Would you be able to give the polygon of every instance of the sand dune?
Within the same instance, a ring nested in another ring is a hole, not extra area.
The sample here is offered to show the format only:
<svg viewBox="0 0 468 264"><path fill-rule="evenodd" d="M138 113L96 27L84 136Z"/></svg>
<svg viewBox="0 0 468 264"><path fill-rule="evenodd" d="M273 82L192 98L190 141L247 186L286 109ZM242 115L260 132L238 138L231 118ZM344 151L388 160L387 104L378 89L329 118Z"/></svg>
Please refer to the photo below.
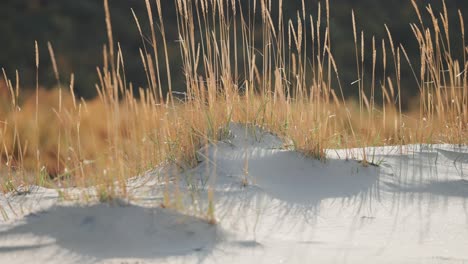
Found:
<svg viewBox="0 0 468 264"><path fill-rule="evenodd" d="M447 145L367 148L376 164L367 166L347 157L360 158L360 149L330 151L326 161L313 160L285 147L279 138L258 128L248 128L232 123L229 138L214 145L207 146L199 151L200 164L192 169L183 171L167 168L160 168L128 181L133 200L107 204L78 205L68 202L61 202L56 191L36 187L29 195L1 197L0 202L10 220L0 222L0 263L464 263L468 263L468 167L463 157L467 155L466 150ZM179 212L159 207L164 189L179 190L184 209ZM217 225L212 225L199 217L205 214L209 205L207 191L214 190ZM160 173L169 173L181 180L166 186L158 181Z"/></svg>

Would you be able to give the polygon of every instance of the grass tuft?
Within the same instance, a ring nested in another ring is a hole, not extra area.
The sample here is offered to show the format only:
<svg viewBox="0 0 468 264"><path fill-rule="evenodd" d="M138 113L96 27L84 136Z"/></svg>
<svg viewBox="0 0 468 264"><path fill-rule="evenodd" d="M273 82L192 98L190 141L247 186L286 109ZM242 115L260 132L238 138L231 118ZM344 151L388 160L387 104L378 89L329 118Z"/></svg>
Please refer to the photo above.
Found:
<svg viewBox="0 0 468 264"><path fill-rule="evenodd" d="M43 90L37 80L34 94L20 88L19 74L10 78L4 71L0 85L0 182L1 192L12 192L20 186L39 185L55 188L99 186L98 201L111 201L119 197L127 198L126 179L167 162L181 164L185 167L196 166L198 147L227 137L229 122L236 122L259 126L293 142L295 149L319 160L326 160L326 148L362 148L364 165L375 165L371 153L366 153L366 146L446 143L464 145L468 144L468 65L462 13L459 14L464 51L456 58L450 40L447 13L443 12L439 21L429 5L426 9L432 20L432 26L422 23L420 7L412 0L420 24L410 25L420 49L420 61L411 63L404 46L394 42L390 29L386 25L387 37L381 40L381 51L376 46L376 39L372 36L372 47L366 47L366 35L356 27L356 18L352 12L352 28L354 37L357 77L352 85L342 83L332 52L329 23L329 4L326 0L326 12L319 6L317 14L307 16L304 9L298 11L296 19L285 22L280 8L277 25L272 20L271 7L263 0L254 0L254 10L240 10L235 1L226 6L215 0L196 1L186 0L177 1L178 45L184 68L180 72L171 67L166 36L161 2L156 0L156 13L150 1L146 1L149 32L143 31L140 19L133 13L142 40L141 59L147 78L147 87L138 89L138 94L126 80L122 49L114 43L108 1L104 0L108 42L103 51L104 65L97 70L100 82L95 85L99 97L87 102L75 96L73 74L68 89L62 89L52 46L48 45L58 89ZM400 69L404 62L410 65L419 86L419 95L414 106L407 111L402 110ZM179 97L172 90L171 79L175 77L185 79L185 92ZM372 77L364 76L365 49L372 51ZM343 87L357 87L358 101L344 99ZM210 205L205 215L215 224L214 195L209 191ZM163 207L180 207L180 201L172 201L168 188L164 196ZM375 78L376 64L382 64L384 78L380 81ZM35 42L36 76L39 71L39 48ZM162 181L169 182L174 180L165 174ZM260 27L253 22L258 16L261 20ZM162 45L156 41L158 36L162 37ZM248 175L248 160L244 173ZM168 83L169 87L162 87L162 83ZM376 57L382 53L380 62Z"/></svg>

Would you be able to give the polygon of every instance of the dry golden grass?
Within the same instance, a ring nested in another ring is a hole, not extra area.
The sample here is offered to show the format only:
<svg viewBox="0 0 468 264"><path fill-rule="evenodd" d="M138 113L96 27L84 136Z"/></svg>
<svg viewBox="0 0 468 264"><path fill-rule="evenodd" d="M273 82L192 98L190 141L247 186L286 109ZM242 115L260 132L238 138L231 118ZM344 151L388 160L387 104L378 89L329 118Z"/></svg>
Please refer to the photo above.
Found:
<svg viewBox="0 0 468 264"><path fill-rule="evenodd" d="M200 145L219 139L222 128L232 121L262 126L292 141L296 149L319 159L325 159L325 149L421 143L441 143L468 144L468 75L467 46L461 58L452 58L445 13L430 27L425 28L423 23L411 25L421 49L420 69L413 69L419 85L419 101L409 112L403 112L401 106L400 66L408 57L403 45L396 46L389 31L382 50L377 51L374 37L372 47L364 47L364 34L358 35L353 16L357 80L364 79L364 50L372 49L374 67L381 62L384 69L393 68L396 74L385 76L383 83L378 84L373 75L366 88L363 81L357 81L359 96L358 101L348 101L344 99L338 70L330 50L330 32L328 27L319 26L324 18L328 23L329 6L327 0L324 12L309 17L303 12L298 13L297 21L283 21L281 13L278 25L273 24L268 6L264 0L259 0L256 10L251 10L250 17L236 5L210 0L199 1L195 4L188 0L177 1L180 51L184 62L183 74L187 90L185 98L179 100L170 92L164 95L160 80L166 77L170 84L171 72L161 73L159 65L163 63L170 69L163 23L164 19L159 0L147 3L151 33L141 32L139 18L135 18L143 40L148 34L154 45L148 46L143 43L142 62L147 74L148 89L140 89L138 96L134 95L124 77L124 62L120 48L115 49L107 0L105 1L109 46L104 49L105 64L99 71L98 98L91 101L78 100L73 93L73 84L59 84L57 89L50 91L37 90L32 94L22 96L14 78L4 75L0 90L0 181L2 191L10 191L20 185L38 184L50 187L85 186L97 186L109 196L126 196L125 180L165 162L173 162L185 167L194 165L196 151ZM263 22L260 29L253 24L253 14L260 14ZM377 88L383 93L382 99L374 97ZM156 34L161 34L164 43L156 43ZM256 31L262 32L261 44L255 37ZM377 52L384 54L382 62L376 61ZM304 25L312 22L311 32L306 32ZM153 22L153 10L156 6L158 20ZM331 87L332 80L338 80L339 87ZM54 62L53 48L49 45L49 52ZM165 206L172 205L166 194ZM195 25L202 29L195 34ZM164 58L158 56L162 47ZM313 58L310 64L306 62L308 57ZM418 18L420 12L415 3ZM254 49L260 44L262 50Z"/></svg>

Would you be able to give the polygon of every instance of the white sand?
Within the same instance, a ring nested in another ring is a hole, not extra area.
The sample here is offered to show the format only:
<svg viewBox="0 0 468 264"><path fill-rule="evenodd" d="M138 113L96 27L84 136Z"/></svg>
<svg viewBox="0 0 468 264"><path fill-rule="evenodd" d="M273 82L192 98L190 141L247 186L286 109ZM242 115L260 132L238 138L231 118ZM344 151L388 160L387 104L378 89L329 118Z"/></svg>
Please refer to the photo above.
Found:
<svg viewBox="0 0 468 264"><path fill-rule="evenodd" d="M113 205L96 204L85 206L61 201L57 191L34 187L29 194L0 197L0 204L9 220L0 222L0 263L431 263L468 263L468 149L446 145L367 148L368 155L378 166L364 166L351 158L360 158L362 149L329 151L326 163L310 159L296 152L284 149L281 139L257 129L247 129L238 125L231 125L231 139L200 150L200 166L182 173L175 168L165 167L129 181L132 203L117 202ZM166 187L183 193L179 203L184 206L184 214L159 207ZM206 214L208 206L207 192L210 188L214 193L217 225L211 225L195 216ZM166 186L160 182L165 174L181 179Z"/></svg>

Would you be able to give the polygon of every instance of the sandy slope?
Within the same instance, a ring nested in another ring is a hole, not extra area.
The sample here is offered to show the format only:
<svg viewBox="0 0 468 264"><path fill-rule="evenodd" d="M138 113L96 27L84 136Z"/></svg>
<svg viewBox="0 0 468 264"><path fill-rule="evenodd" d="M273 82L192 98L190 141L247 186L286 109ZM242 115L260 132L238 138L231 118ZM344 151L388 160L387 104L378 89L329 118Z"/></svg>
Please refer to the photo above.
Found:
<svg viewBox="0 0 468 264"><path fill-rule="evenodd" d="M129 182L133 198L131 204L120 202L113 205L80 205L61 202L56 191L36 188L28 195L0 197L0 204L11 220L0 222L0 263L255 263L468 263L468 149L445 145L369 148L370 157L378 166L365 166L350 158L360 158L361 149L329 151L329 159L324 162L309 159L294 151L285 149L281 140L260 130L231 124L231 138L200 150L200 165L184 172L170 167L161 168ZM183 193L179 203L185 206L184 214L156 207L162 202L162 192L166 187ZM210 188L214 193L217 225L211 225L193 215L205 215L208 206L207 192ZM166 174L180 179L166 186L159 181Z"/></svg>

